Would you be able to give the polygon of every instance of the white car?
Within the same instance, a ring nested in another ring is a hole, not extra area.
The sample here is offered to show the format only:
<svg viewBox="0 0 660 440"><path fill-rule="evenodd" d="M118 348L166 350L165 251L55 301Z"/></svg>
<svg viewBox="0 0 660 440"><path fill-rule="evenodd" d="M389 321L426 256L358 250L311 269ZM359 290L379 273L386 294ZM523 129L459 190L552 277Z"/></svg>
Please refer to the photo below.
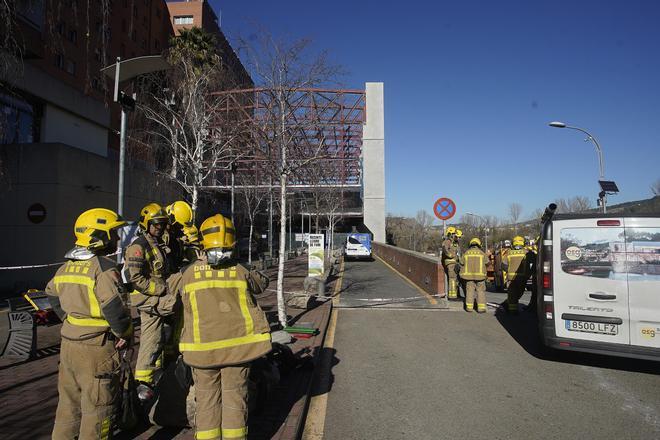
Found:
<svg viewBox="0 0 660 440"><path fill-rule="evenodd" d="M623 216L611 215L550 215L543 224L537 264L538 293L537 307L540 337L546 347L655 360L660 360L660 217L640 215Z"/></svg>

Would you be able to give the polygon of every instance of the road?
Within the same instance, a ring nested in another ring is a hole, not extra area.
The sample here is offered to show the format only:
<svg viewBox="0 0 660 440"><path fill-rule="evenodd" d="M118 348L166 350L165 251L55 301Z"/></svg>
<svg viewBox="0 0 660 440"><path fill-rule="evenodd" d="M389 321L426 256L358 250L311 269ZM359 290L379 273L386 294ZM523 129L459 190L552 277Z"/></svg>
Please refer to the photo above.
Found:
<svg viewBox="0 0 660 440"><path fill-rule="evenodd" d="M565 353L549 358L541 354L535 335L535 323L528 313L513 318L489 308L489 313L482 315L465 313L454 303L450 309L424 308L339 308L334 337L334 351L324 423L324 438L328 440L351 439L616 439L660 439L660 363L582 354ZM392 285L392 273L382 262L350 262L345 265L343 297L382 296Z"/></svg>

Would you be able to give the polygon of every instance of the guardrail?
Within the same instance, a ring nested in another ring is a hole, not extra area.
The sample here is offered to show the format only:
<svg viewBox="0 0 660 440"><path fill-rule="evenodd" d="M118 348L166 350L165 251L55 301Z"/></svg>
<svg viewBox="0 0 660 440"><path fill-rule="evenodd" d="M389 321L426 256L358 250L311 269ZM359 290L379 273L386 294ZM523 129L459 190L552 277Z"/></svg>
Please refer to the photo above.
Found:
<svg viewBox="0 0 660 440"><path fill-rule="evenodd" d="M374 255L379 257L398 272L424 291L432 295L438 295L442 297L446 295L445 282L445 274L439 258L433 257L420 253L377 242L372 242L372 251Z"/></svg>

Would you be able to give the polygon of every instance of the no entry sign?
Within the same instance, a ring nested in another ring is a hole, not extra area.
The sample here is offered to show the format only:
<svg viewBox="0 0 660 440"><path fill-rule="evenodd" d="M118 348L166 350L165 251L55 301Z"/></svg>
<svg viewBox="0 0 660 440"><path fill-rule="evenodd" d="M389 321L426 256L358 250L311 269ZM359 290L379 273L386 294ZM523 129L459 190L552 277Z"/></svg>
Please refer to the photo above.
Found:
<svg viewBox="0 0 660 440"><path fill-rule="evenodd" d="M451 199L447 198L439 198L435 203L433 209L435 216L441 220L447 220L451 218L455 215L456 211L456 205Z"/></svg>

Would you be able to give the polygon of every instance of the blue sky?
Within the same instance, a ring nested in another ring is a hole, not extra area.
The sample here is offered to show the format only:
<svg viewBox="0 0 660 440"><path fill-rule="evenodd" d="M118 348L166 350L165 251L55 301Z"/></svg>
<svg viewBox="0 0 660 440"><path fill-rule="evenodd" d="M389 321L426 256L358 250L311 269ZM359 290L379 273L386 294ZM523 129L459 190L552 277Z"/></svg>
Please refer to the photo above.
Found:
<svg viewBox="0 0 660 440"><path fill-rule="evenodd" d="M660 177L660 1L622 1L417 1L395 2L334 0L328 3L293 0L267 1L210 1L222 14L222 27L229 38L252 33L257 22L277 35L295 39L309 36L318 50L327 49L335 62L344 66L349 73L344 80L348 88L363 88L366 81L385 82L387 212L412 216L419 208L431 211L434 201L442 195L455 199L459 216L466 212L505 216L509 202L521 203L524 217L557 198L584 195L596 200L598 171L596 152L578 131L549 128L546 123L557 120L588 129L599 141L604 150L606 178L617 181L622 194L610 197L610 204L651 197L650 185Z"/></svg>

